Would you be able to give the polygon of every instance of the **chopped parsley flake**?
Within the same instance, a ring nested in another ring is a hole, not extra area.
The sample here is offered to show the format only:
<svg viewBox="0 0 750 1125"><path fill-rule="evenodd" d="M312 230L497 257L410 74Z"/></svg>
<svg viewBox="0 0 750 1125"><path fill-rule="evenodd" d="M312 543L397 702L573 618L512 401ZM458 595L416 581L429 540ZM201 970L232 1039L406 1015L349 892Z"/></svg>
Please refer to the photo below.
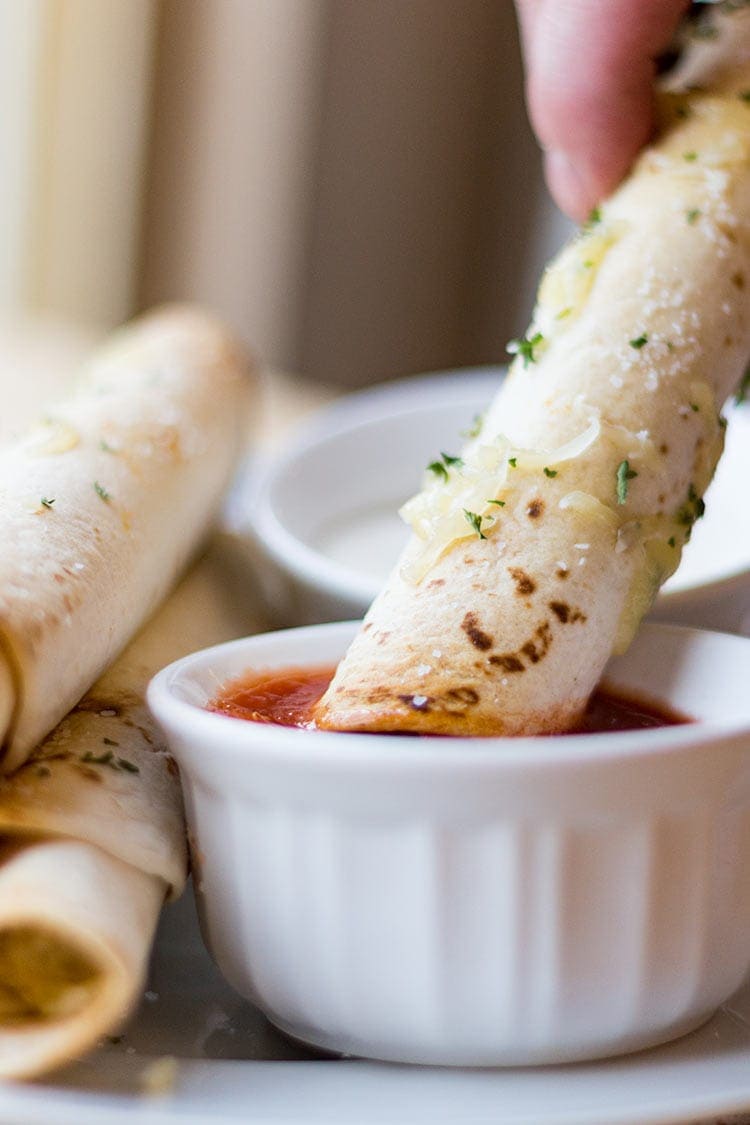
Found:
<svg viewBox="0 0 750 1125"><path fill-rule="evenodd" d="M668 544L671 548L675 548L676 544L675 536L671 536L668 540Z"/></svg>
<svg viewBox="0 0 750 1125"><path fill-rule="evenodd" d="M559 312L556 315L555 319L558 321L565 319L571 315L573 311L573 307L569 306L564 308Z"/></svg>
<svg viewBox="0 0 750 1125"><path fill-rule="evenodd" d="M590 259L585 259L582 263L584 269L591 269L594 265L594 261Z"/></svg>
<svg viewBox="0 0 750 1125"><path fill-rule="evenodd" d="M524 367L528 367L529 364L536 362L536 357L534 353L534 349L541 345L544 340L542 333L538 332L529 338L525 336L521 338L511 340L506 347L506 351L510 354L519 356L523 359Z"/></svg>
<svg viewBox="0 0 750 1125"><path fill-rule="evenodd" d="M52 509L55 502L55 498L50 498L42 497L40 502L42 506L47 509Z"/></svg>
<svg viewBox="0 0 750 1125"><path fill-rule="evenodd" d="M693 151L688 151L683 154L683 159L687 162L695 162L698 156L697 152Z"/></svg>
<svg viewBox="0 0 750 1125"><path fill-rule="evenodd" d="M584 229L589 229L599 224L602 217L600 207L595 207L590 211L585 224Z"/></svg>
<svg viewBox="0 0 750 1125"><path fill-rule="evenodd" d="M118 747L119 743L105 736L102 740L104 745Z"/></svg>
<svg viewBox="0 0 750 1125"><path fill-rule="evenodd" d="M121 771L133 773L139 773L139 767L127 759L116 757L111 749L110 749L97 756L91 751L87 751L80 759L81 763L106 766L117 772ZM105 738L103 741L109 745L117 746L117 743Z"/></svg>
<svg viewBox="0 0 750 1125"><path fill-rule="evenodd" d="M739 405L745 402L750 391L750 366L747 367L735 395L735 403Z"/></svg>
<svg viewBox="0 0 750 1125"><path fill-rule="evenodd" d="M463 509L464 516L477 535L479 539L487 539L481 528L483 517L479 514L466 509Z"/></svg>
<svg viewBox="0 0 750 1125"><path fill-rule="evenodd" d="M616 474L616 479L617 501L619 505L625 504L627 499L629 488L629 481L637 477L638 473L630 467L628 460L623 460L618 466Z"/></svg>
<svg viewBox="0 0 750 1125"><path fill-rule="evenodd" d="M483 424L484 416L482 412L474 415L471 425L467 430L463 431L462 436L469 438L473 438L478 436L481 430Z"/></svg>
<svg viewBox="0 0 750 1125"><path fill-rule="evenodd" d="M686 501L678 511L675 517L677 523L686 529L686 542L690 539L693 524L703 516L705 512L705 503L701 497L699 497L692 482L689 486Z"/></svg>
<svg viewBox="0 0 750 1125"><path fill-rule="evenodd" d="M515 457L511 457L508 461L509 466L515 469L517 466L517 458Z"/></svg>
<svg viewBox="0 0 750 1125"><path fill-rule="evenodd" d="M113 447L108 444L106 440L102 439L99 444L99 447L102 451L113 454L117 452Z"/></svg>
<svg viewBox="0 0 750 1125"><path fill-rule="evenodd" d="M648 342L648 333L643 333L635 338L629 340L629 345L636 350L642 349Z"/></svg>
<svg viewBox="0 0 750 1125"><path fill-rule="evenodd" d="M86 752L81 759L81 761L88 764L109 765L113 765L114 756L113 751L110 749L97 756L91 751Z"/></svg>
<svg viewBox="0 0 750 1125"><path fill-rule="evenodd" d="M690 407L692 411L696 413L700 412L700 408L698 404L694 403L690 403Z"/></svg>
<svg viewBox="0 0 750 1125"><path fill-rule="evenodd" d="M506 502L502 500L496 499L490 499L485 502L500 507L504 507Z"/></svg>
<svg viewBox="0 0 750 1125"><path fill-rule="evenodd" d="M700 209L696 208L691 208L686 212L686 216L687 222L693 226L702 213Z"/></svg>
<svg viewBox="0 0 750 1125"><path fill-rule="evenodd" d="M549 478L553 478L558 475L558 471L545 466L543 470L545 475Z"/></svg>
<svg viewBox="0 0 750 1125"><path fill-rule="evenodd" d="M99 497L105 502L109 502L111 498L110 494L105 487L101 485L99 481L94 481L94 489Z"/></svg>
<svg viewBox="0 0 750 1125"><path fill-rule="evenodd" d="M448 481L448 470L452 467L459 467L463 466L463 462L462 458L441 452L440 456L441 460L432 462L427 466L427 470L442 478L444 481Z"/></svg>

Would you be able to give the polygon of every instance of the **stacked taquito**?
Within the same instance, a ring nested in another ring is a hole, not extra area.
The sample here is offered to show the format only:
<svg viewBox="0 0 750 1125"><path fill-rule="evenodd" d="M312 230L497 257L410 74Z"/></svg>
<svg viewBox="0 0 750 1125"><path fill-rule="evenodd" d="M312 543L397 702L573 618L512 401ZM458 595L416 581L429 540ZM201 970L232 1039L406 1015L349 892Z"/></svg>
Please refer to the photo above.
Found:
<svg viewBox="0 0 750 1125"><path fill-rule="evenodd" d="M0 656L5 776L0 792L0 1077L35 1076L80 1054L121 1023L139 996L159 910L165 898L180 893L186 876L185 832L177 773L144 707L147 679L166 662L194 648L234 636L243 626L205 561L142 634L112 665L125 643L168 591L210 526L244 440L248 386L245 365L223 329L203 314L182 308L152 316L125 330L96 356L78 387L32 434L0 452Z"/></svg>
<svg viewBox="0 0 750 1125"><path fill-rule="evenodd" d="M750 352L750 11L732 5L684 62L683 71L660 96L662 129L620 189L597 210L544 273L531 327L511 348L516 354L509 375L464 450L437 452L423 489L403 510L414 534L318 707L317 725L338 729L430 732L459 735L519 735L564 731L576 723L611 654L624 651L661 584L676 568L723 447L722 403L743 377Z"/></svg>
<svg viewBox="0 0 750 1125"><path fill-rule="evenodd" d="M93 358L69 395L58 403L41 404L40 423L21 438L0 449L0 767L6 772L17 767L123 648L126 642L162 601L215 518L217 503L230 479L246 430L245 402L248 389L245 362L224 329L207 315L190 308L173 308L151 315L116 334Z"/></svg>

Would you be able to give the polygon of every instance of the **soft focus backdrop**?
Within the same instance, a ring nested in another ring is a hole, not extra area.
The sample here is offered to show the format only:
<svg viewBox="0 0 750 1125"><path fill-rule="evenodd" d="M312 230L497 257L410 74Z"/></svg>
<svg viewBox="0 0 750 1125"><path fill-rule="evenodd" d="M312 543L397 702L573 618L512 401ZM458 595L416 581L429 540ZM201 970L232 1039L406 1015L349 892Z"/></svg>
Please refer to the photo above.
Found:
<svg viewBox="0 0 750 1125"><path fill-rule="evenodd" d="M352 387L408 372L502 360L506 340L524 330L540 266L569 230L546 196L523 104L520 54L511 0L0 0L0 316L5 320L39 312L99 331L156 302L174 298L204 301L225 315L267 365Z"/></svg>

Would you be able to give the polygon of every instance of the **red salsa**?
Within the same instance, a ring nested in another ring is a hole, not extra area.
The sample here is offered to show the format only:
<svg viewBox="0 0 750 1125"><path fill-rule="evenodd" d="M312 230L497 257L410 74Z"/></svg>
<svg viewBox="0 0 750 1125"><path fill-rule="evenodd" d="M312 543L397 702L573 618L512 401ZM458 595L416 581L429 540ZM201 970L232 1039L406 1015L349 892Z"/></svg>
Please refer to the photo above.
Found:
<svg viewBox="0 0 750 1125"><path fill-rule="evenodd" d="M208 706L208 710L251 721L314 730L313 710L332 679L335 669L328 666L316 668L285 668L261 674L251 672L229 684ZM592 696L580 724L571 733L596 733L684 724L692 720L666 707L600 687Z"/></svg>

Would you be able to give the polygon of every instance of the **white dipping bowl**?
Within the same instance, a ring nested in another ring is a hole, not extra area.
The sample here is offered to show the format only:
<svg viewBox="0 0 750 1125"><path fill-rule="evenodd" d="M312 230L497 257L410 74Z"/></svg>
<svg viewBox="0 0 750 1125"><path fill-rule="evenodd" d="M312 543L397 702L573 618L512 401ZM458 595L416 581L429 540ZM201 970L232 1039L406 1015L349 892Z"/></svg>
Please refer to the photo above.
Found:
<svg viewBox="0 0 750 1125"><path fill-rule="evenodd" d="M301 624L360 617L382 586L409 533L397 514L399 506L420 487L425 466L443 450L455 454L463 443L462 433L489 403L503 379L504 369L487 367L412 377L347 396L321 411L273 461L257 489L237 503L247 511L251 531L264 557L257 576L278 624ZM729 408L726 450L706 498L706 517L697 524L678 571L665 586L652 612L657 619L738 632L750 631L750 523L743 491L750 472L750 408Z"/></svg>
<svg viewBox="0 0 750 1125"><path fill-rule="evenodd" d="M694 724L630 732L537 739L455 739L318 732L251 723L203 710L220 688L246 671L334 663L341 657L357 626L343 623L260 635L200 652L168 667L152 681L148 699L182 771L203 937L227 980L287 1034L328 1051L402 1062L475 1066L557 1063L632 1051L675 1038L702 1023L741 985L750 963L750 640L660 624L645 626L626 655L611 662L606 678L616 689L643 694L699 718Z"/></svg>

